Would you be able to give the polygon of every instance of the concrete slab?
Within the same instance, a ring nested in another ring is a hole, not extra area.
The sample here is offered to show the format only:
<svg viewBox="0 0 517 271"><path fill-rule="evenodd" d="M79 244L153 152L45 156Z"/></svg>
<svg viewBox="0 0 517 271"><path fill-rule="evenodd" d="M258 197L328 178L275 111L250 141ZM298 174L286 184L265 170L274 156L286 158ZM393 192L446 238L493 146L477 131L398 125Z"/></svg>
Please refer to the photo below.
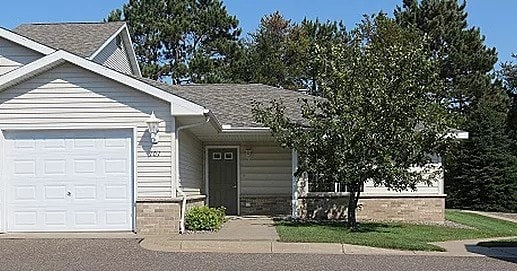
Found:
<svg viewBox="0 0 517 271"><path fill-rule="evenodd" d="M142 237L134 233L130 232L60 232L58 233L8 233L0 234L0 239L129 239L137 239Z"/></svg>
<svg viewBox="0 0 517 271"><path fill-rule="evenodd" d="M180 252L181 250L182 245L182 241L172 240L165 238L160 239L158 238L146 238L139 243L142 248L154 251L169 252Z"/></svg>
<svg viewBox="0 0 517 271"><path fill-rule="evenodd" d="M489 212L478 211L466 210L460 210L463 212L467 213L471 213L480 215L492 218L509 221L510 222L517 223L517 213Z"/></svg>
<svg viewBox="0 0 517 271"><path fill-rule="evenodd" d="M432 244L439 246L446 249L448 255L453 256L477 256L481 257L485 256L494 257L517 257L517 252L511 249L507 250L501 250L501 248L493 248L477 246L479 242L500 240L512 238L513 237L502 237L498 238L479 239L438 242ZM511 254L515 252L516 254Z"/></svg>
<svg viewBox="0 0 517 271"><path fill-rule="evenodd" d="M414 251L410 251L394 250L390 249L378 248L363 246L344 244L343 243L343 248L344 254L348 254L369 255L415 255Z"/></svg>
<svg viewBox="0 0 517 271"><path fill-rule="evenodd" d="M238 217L234 217L224 224L222 229L216 232L200 233L189 233L177 236L176 239L181 240L205 240L228 241L274 241L279 240L279 237L274 226L274 222L271 218L263 217L244 218Z"/></svg>
<svg viewBox="0 0 517 271"><path fill-rule="evenodd" d="M343 254L343 250L341 244L329 243L290 243L272 242L272 253L291 253L314 254Z"/></svg>
<svg viewBox="0 0 517 271"><path fill-rule="evenodd" d="M218 242L210 241L199 241L183 240L181 246L181 252L205 252L228 253L271 253L271 242L268 241L256 242L225 241Z"/></svg>

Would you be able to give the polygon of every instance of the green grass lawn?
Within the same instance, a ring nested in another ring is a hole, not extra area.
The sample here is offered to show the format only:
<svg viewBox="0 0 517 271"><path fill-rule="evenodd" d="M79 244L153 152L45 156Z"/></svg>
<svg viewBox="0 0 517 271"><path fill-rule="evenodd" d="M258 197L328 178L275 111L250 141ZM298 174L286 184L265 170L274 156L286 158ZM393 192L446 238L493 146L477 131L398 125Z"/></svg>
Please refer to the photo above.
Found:
<svg viewBox="0 0 517 271"><path fill-rule="evenodd" d="M431 242L454 240L512 236L517 236L517 224L506 221L481 216L476 214L464 213L458 211L446 210L446 219L472 227L473 229L456 228L432 225L419 225L399 223L378 223L374 222L360 223L356 229L351 230L346 228L344 223L308 223L280 222L275 225L281 241L286 242L311 242L334 243L342 243L387 248L410 250L443 251L442 248L429 244Z"/></svg>

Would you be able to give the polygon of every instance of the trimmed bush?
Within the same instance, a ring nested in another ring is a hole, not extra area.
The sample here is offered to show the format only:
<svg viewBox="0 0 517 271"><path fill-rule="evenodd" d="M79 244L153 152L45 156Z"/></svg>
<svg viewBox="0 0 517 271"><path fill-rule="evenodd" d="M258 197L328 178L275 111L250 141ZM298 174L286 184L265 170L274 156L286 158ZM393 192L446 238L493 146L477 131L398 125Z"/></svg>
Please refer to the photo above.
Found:
<svg viewBox="0 0 517 271"><path fill-rule="evenodd" d="M211 208L207 206L196 206L191 208L187 211L186 216L185 224L187 229L195 231L205 230L214 231L219 230L222 226L225 221L225 207L217 208Z"/></svg>

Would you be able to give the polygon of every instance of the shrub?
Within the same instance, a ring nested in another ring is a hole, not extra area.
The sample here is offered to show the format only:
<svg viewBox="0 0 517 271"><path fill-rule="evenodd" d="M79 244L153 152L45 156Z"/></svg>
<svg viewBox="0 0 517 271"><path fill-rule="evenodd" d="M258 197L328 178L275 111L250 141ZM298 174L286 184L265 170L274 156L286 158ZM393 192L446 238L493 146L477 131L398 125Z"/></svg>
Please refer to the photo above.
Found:
<svg viewBox="0 0 517 271"><path fill-rule="evenodd" d="M186 214L186 218L185 223L187 229L196 231L203 230L208 230L212 231L220 229L225 221L225 207L217 208L211 208L207 206L196 206L189 209Z"/></svg>

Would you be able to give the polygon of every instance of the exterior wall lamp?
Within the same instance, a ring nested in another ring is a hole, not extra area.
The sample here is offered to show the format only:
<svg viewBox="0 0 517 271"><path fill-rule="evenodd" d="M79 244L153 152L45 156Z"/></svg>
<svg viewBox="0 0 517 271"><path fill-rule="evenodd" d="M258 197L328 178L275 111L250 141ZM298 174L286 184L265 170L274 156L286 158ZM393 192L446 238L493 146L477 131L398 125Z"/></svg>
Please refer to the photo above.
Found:
<svg viewBox="0 0 517 271"><path fill-rule="evenodd" d="M153 111L150 116L146 121L151 138L151 142L154 144L157 144L159 140L159 134L158 136L159 129L159 125L161 121L157 118L156 117L154 111Z"/></svg>
<svg viewBox="0 0 517 271"><path fill-rule="evenodd" d="M253 150L250 148L246 148L245 151L245 155L247 160L250 160L252 158Z"/></svg>

